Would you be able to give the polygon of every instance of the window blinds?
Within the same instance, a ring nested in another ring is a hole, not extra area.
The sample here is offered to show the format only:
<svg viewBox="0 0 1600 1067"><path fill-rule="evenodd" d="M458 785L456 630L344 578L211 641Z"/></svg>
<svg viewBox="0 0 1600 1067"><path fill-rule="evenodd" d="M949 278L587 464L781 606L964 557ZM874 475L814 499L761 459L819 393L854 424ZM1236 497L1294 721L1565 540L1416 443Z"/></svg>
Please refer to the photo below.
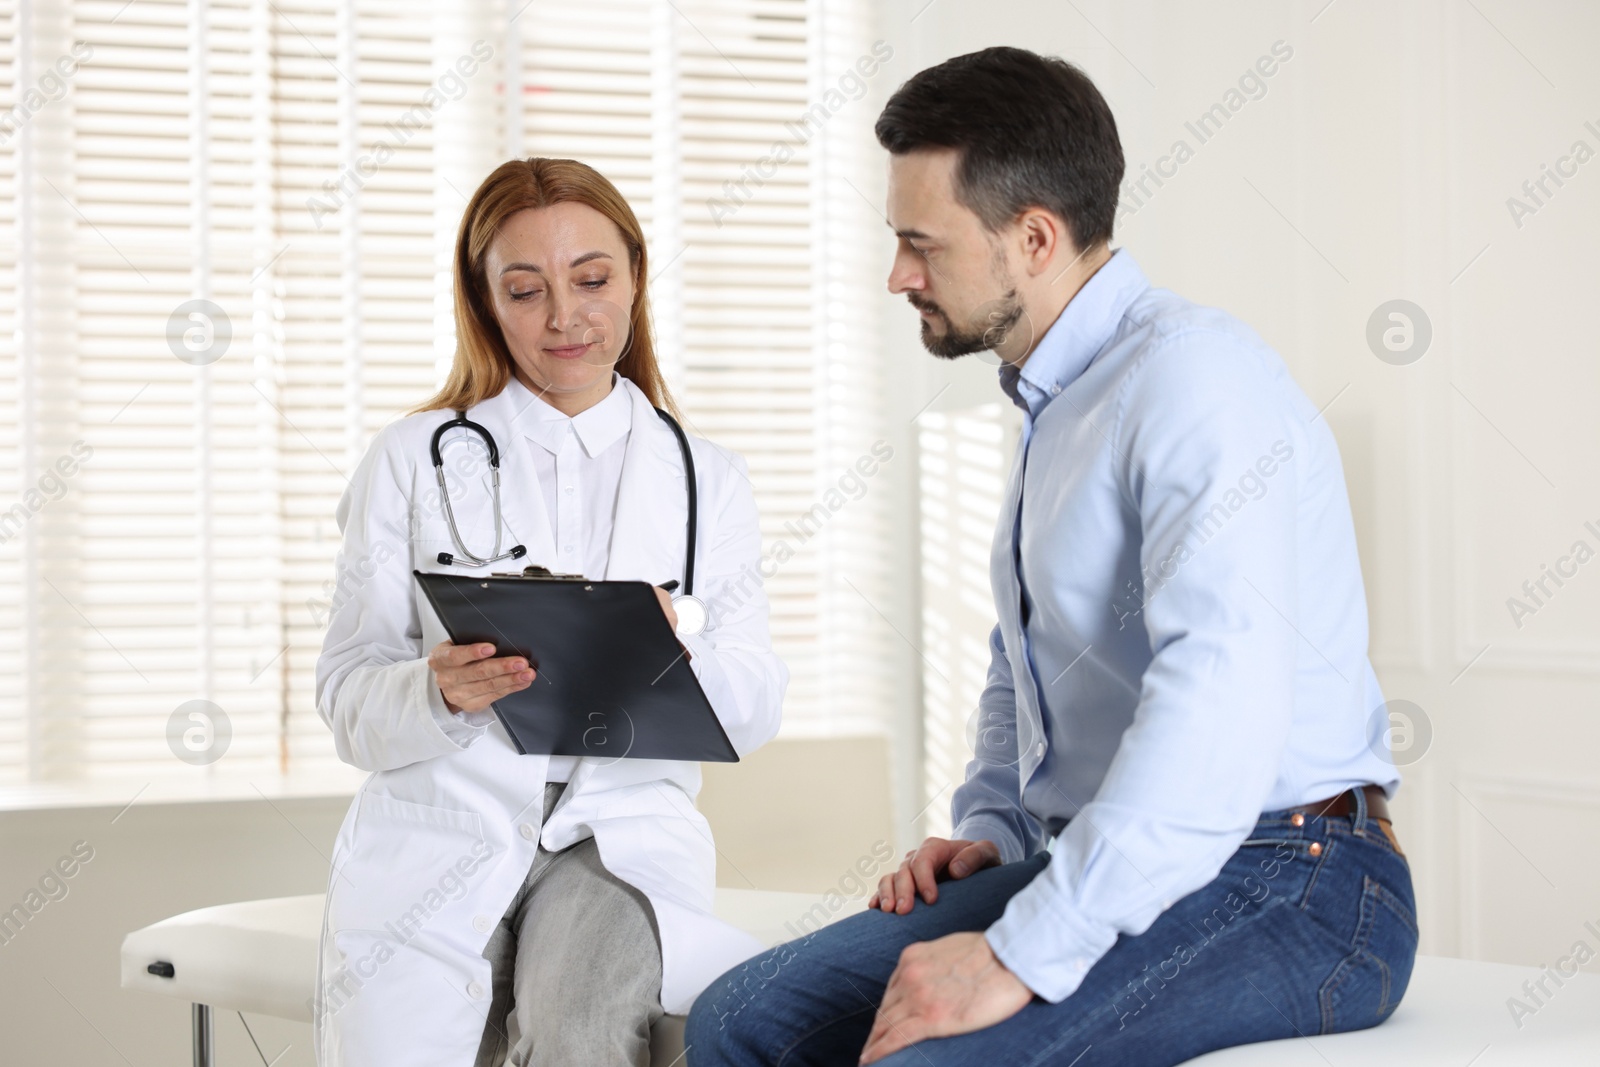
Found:
<svg viewBox="0 0 1600 1067"><path fill-rule="evenodd" d="M77 0L56 5L0 0L0 103L16 105L0 126L0 418L12 429L1 446L0 568L0 781L186 772L168 742L173 711L195 699L220 707L232 739L209 773L313 768L336 759L311 697L338 537L333 507L373 433L434 390L454 348L448 260L464 201L491 166L512 155L569 155L593 163L628 196L649 234L656 324L667 369L692 431L744 453L761 510L776 644L793 671L785 729L828 733L883 729L891 688L885 629L873 610L887 598L884 495L862 471L896 463L873 419L882 390L871 300L878 284L855 236L876 225L881 189L867 106L841 78L874 50L861 4L836 0L640 0L470 2L444 10L417 0Z"/></svg>
<svg viewBox="0 0 1600 1067"><path fill-rule="evenodd" d="M1021 424L1010 405L997 402L924 413L918 418L922 617L923 744L921 773L923 833L939 836L950 834L950 795L966 778L966 765L974 758L979 732L995 728L981 719L978 708L990 665L989 639L997 618L989 580L991 547Z"/></svg>

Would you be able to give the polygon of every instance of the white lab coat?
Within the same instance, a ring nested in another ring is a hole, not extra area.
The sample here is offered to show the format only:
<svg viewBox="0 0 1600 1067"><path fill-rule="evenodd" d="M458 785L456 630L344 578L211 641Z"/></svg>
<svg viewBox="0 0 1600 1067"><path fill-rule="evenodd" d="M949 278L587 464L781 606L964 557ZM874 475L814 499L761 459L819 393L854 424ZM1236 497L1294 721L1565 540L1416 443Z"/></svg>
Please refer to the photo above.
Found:
<svg viewBox="0 0 1600 1067"><path fill-rule="evenodd" d="M343 535L329 627L317 669L317 703L343 761L372 772L349 809L334 846L314 1012L320 1064L470 1065L490 1003L490 966L480 953L528 872L538 842L555 851L593 834L605 867L649 898L661 935L664 1009L683 1013L713 978L761 949L760 943L711 915L716 855L708 825L692 803L702 780L697 762L582 759L548 822L540 826L547 756L519 755L490 710L464 715L476 734L459 744L438 725L444 706L425 657L447 634L417 588L411 570L480 574L555 562L551 527L515 410L520 391L510 388L467 413L492 433L500 450L505 548L522 542L527 558L478 568L440 566L440 551L456 552L439 501L428 447L431 434L452 413L437 411L406 417L379 432L337 509ZM712 620L703 634L683 638L697 677L738 753L748 754L776 734L788 671L770 649L767 603L757 573L761 541L752 491L741 456L691 437L699 490L695 593L707 602ZM633 405L605 579L660 582L682 578L687 510L684 467L677 439L633 383L619 379ZM458 527L471 551L485 554L494 540L491 500L481 448L459 428L445 435L445 463Z"/></svg>

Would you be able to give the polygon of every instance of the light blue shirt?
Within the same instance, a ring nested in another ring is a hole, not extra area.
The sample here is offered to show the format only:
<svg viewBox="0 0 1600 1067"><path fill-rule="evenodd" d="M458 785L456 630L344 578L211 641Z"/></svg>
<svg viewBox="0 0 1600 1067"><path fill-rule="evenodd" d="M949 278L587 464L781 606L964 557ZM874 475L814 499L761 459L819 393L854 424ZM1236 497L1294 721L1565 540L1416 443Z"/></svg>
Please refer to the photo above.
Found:
<svg viewBox="0 0 1600 1067"><path fill-rule="evenodd" d="M1023 411L1024 424L993 546L991 579L999 621L991 637L991 665L980 703L975 757L952 802L956 838L993 840L1008 863L1054 844L1051 862L985 933L998 958L1032 990L1053 1003L1070 995L1119 935L1139 935L1172 903L1212 880L1264 812L1319 800L1364 783L1399 784L1387 751L1387 720L1368 728L1383 699L1369 660L1367 614L1351 515L1336 440L1282 362L1253 331L1226 314L1152 288L1129 253L1118 250L1071 300L1021 368L1001 367L1001 386Z"/></svg>

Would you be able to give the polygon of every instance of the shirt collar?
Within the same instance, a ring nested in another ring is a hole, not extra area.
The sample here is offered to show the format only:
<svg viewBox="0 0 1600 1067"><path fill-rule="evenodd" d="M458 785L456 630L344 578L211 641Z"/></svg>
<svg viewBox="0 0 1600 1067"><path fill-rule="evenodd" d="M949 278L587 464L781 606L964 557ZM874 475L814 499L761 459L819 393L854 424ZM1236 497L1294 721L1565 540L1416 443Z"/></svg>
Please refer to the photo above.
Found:
<svg viewBox="0 0 1600 1067"><path fill-rule="evenodd" d="M529 389L513 376L508 387L521 391L517 405L521 413L518 422L525 436L553 454L559 454L570 432L575 435L588 456L593 459L629 434L632 417L631 402L618 374L613 372L611 390L598 403L570 418Z"/></svg>
<svg viewBox="0 0 1600 1067"><path fill-rule="evenodd" d="M1123 317L1136 298L1149 288L1149 283L1130 253L1120 248L1097 270L1067 304L1020 369L1007 363L998 368L1003 391L1035 417L1053 397L1079 378L1115 334Z"/></svg>

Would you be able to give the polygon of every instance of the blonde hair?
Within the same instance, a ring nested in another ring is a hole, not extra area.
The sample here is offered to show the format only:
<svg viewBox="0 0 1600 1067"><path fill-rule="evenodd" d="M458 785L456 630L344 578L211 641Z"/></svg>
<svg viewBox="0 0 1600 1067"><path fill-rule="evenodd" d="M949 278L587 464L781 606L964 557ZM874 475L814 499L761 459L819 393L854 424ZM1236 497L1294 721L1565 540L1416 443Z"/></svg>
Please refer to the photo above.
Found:
<svg viewBox="0 0 1600 1067"><path fill-rule="evenodd" d="M677 406L668 391L655 354L647 288L648 273L647 254L642 228L628 203L611 182L589 165L572 159L534 158L507 161L495 169L476 190L463 214L453 259L454 305L457 345L451 369L441 390L411 413L443 409L466 410L502 392L511 377L513 362L490 302L486 265L488 249L506 221L519 211L568 202L582 203L601 213L616 226L625 244L636 281L630 316L630 340L615 370L633 382L655 406L677 413Z"/></svg>

